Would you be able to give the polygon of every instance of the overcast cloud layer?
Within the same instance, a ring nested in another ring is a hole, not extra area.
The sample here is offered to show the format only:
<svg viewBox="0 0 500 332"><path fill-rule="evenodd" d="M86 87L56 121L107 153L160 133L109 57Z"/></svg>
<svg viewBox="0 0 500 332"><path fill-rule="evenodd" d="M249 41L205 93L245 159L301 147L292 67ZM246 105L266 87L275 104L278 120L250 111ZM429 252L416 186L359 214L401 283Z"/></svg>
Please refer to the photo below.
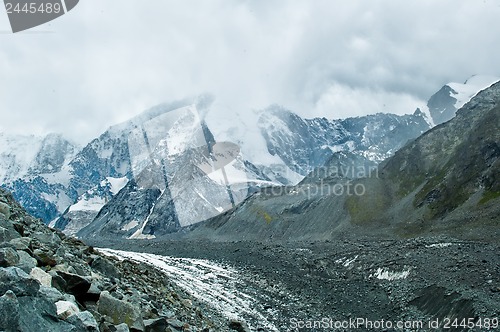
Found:
<svg viewBox="0 0 500 332"><path fill-rule="evenodd" d="M44 134L48 132L59 132L81 143L98 135L108 127L159 103L207 92L214 94L218 103L228 110L246 112L278 103L307 117L320 116L336 118L379 112L409 113L424 102L444 84L453 81L462 82L474 74L500 75L500 0L487 0L351 1L257 1L213 0L209 1L121 0L84 0L73 10L57 20L24 33L12 34L5 11L0 10L0 132Z"/></svg>

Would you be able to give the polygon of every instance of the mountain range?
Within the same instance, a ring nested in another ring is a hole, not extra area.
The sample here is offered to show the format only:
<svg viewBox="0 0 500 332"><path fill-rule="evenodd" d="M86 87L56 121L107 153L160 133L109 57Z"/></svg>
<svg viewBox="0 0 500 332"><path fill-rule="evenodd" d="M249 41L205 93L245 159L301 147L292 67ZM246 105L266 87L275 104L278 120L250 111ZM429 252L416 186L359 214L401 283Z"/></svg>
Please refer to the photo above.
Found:
<svg viewBox="0 0 500 332"><path fill-rule="evenodd" d="M454 118L431 129L399 150L392 156L380 163L375 171L360 177L350 177L338 172L342 167L342 155L330 160L321 174L313 172L297 186L276 188L265 188L253 195L235 209L192 227L189 237L231 241L244 240L325 240L341 237L352 237L355 233L361 236L389 238L397 237L410 238L426 235L447 235L459 238L485 240L498 238L498 216L500 212L500 131L500 82L480 92L462 107ZM358 162L350 167L369 167Z"/></svg>
<svg viewBox="0 0 500 332"><path fill-rule="evenodd" d="M247 197L267 187L286 186L291 188L298 183L315 182L314 171L335 164L374 166L392 156L407 143L437 125L451 119L459 108L479 91L498 79L488 77L473 77L463 84L449 83L430 98L427 105L408 115L378 114L339 120L329 120L324 118L304 119L281 106L273 105L262 111L250 122L241 121L229 127L220 125L220 114L205 96L159 105L124 123L112 127L81 149L58 134L45 137L0 135L0 183L33 215L69 234L75 234L83 228L81 236L119 236L129 238L148 238L167 234L217 216L225 216L238 203L248 204ZM222 160L227 160L223 166L215 166Z"/></svg>

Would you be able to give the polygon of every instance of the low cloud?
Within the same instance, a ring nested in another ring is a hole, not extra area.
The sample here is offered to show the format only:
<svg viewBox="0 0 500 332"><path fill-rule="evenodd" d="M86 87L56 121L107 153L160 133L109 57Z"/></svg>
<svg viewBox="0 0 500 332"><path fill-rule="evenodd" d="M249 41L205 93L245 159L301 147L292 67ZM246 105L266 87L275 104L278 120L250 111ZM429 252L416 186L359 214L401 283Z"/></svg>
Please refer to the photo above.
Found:
<svg viewBox="0 0 500 332"><path fill-rule="evenodd" d="M455 0L406 2L400 1L276 1L200 1L195 4L183 1L152 0L145 2L134 0L106 0L98 2L83 1L73 10L59 19L26 33L10 34L7 17L0 11L0 116L0 132L35 133L60 132L82 144L109 127L159 103L207 92L216 96L217 102L235 113L248 112L278 103L307 117L318 116L337 118L383 111L401 113L411 112L444 84L451 81L463 81L473 74L500 75L498 34L500 30L500 3L494 0L480 1Z"/></svg>

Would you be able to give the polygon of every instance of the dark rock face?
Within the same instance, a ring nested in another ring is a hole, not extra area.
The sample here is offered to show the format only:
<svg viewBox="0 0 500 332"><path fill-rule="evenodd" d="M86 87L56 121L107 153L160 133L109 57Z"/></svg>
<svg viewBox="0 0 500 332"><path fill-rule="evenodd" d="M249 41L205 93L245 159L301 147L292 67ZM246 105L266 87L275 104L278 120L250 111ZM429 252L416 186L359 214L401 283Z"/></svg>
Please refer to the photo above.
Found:
<svg viewBox="0 0 500 332"><path fill-rule="evenodd" d="M457 110L454 106L457 100L451 96L456 93L452 88L447 85L445 85L429 99L427 105L435 124L437 125L448 121L454 117Z"/></svg>
<svg viewBox="0 0 500 332"><path fill-rule="evenodd" d="M423 113L417 112L411 115L378 114L340 120L328 120L324 118L304 119L293 113L278 106L273 106L266 110L259 120L259 126L262 134L266 141L269 152L273 155L278 155L288 167L300 174L306 175L315 168L323 166L332 157L335 152L355 153L371 161L379 162L390 156L408 141L417 137L430 128Z"/></svg>
<svg viewBox="0 0 500 332"><path fill-rule="evenodd" d="M193 305L186 305L182 300L190 297L171 284L166 277L152 267L126 261L119 261L103 256L97 251L78 240L66 236L60 232L46 227L42 222L31 217L16 203L10 195L0 189L0 201L2 205L0 212L0 226L3 234L0 243L0 330L28 332L39 331L73 332L84 331L115 331L121 329L125 331L156 331L165 326L167 319L177 319L185 326L198 330L221 325L221 331L227 331L225 320L209 312L217 323L205 318L203 309ZM190 300L189 303L198 303Z"/></svg>

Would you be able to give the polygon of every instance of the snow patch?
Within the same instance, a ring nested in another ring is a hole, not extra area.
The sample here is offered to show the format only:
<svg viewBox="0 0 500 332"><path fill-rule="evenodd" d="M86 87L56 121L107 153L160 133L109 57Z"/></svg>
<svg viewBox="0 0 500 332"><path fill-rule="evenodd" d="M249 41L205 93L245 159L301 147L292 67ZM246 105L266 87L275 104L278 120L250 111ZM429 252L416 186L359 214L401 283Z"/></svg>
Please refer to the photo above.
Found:
<svg viewBox="0 0 500 332"><path fill-rule="evenodd" d="M442 248L447 247L452 245L452 243L433 243L435 244L426 245L426 248Z"/></svg>
<svg viewBox="0 0 500 332"><path fill-rule="evenodd" d="M391 281L405 279L409 276L410 272L410 269L404 270L400 272L394 271L390 271L379 267L375 273L370 275L369 277L375 277L378 279L383 280L387 280Z"/></svg>
<svg viewBox="0 0 500 332"><path fill-rule="evenodd" d="M106 202L104 198L98 197L84 198L82 197L77 203L73 205L69 208L69 212L82 211L100 211L102 207L106 204Z"/></svg>
<svg viewBox="0 0 500 332"><path fill-rule="evenodd" d="M115 178L111 177L107 177L106 179L110 184L111 187L110 190L113 195L115 195L127 184L129 180L127 177Z"/></svg>
<svg viewBox="0 0 500 332"><path fill-rule="evenodd" d="M450 96L456 99L455 108L459 109L479 92L487 88L496 82L500 80L498 77L477 75L470 78L462 84L453 82L446 84L456 92L451 91Z"/></svg>

